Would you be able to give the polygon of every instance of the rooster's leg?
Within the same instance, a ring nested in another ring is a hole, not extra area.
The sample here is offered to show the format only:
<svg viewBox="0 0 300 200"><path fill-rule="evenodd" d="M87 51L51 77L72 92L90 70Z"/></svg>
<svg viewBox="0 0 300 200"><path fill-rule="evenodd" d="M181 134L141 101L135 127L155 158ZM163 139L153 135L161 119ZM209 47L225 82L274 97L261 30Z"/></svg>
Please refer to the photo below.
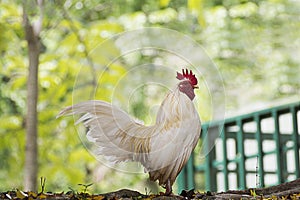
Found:
<svg viewBox="0 0 300 200"><path fill-rule="evenodd" d="M169 178L166 184L166 186L165 189L166 187L165 195L169 195L172 194L172 188Z"/></svg>

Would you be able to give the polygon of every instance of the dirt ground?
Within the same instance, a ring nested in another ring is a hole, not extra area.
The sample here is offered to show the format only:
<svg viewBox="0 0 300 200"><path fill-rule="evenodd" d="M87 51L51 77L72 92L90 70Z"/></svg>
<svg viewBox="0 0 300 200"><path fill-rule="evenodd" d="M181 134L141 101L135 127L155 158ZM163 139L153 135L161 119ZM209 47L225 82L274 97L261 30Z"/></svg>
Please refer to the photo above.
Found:
<svg viewBox="0 0 300 200"><path fill-rule="evenodd" d="M166 196L163 194L155 194L145 195L135 191L124 189L117 191L104 194L97 194L79 193L72 191L65 193L43 193L25 192L17 190L13 191L1 192L0 195L0 199L22 199L26 200L37 199L51 199L55 200L68 199L77 200L81 199L90 200L119 200L117 199L128 200L132 199L135 200L167 200L176 199L180 200L189 199L273 199L280 199L284 200L291 199L300 199L300 178L293 181L275 186L270 187L266 188L261 188L242 190L230 190L230 191L215 193L217 192L205 192L203 193L192 190L188 191L182 191L180 195L172 195Z"/></svg>

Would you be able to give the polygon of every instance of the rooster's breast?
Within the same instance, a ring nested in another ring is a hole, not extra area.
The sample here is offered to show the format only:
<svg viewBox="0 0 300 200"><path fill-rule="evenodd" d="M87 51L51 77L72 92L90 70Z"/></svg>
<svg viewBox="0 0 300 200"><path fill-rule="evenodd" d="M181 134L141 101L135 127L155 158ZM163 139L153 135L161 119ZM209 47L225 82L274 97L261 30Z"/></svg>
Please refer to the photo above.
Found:
<svg viewBox="0 0 300 200"><path fill-rule="evenodd" d="M149 153L149 163L145 167L149 172L151 181L159 180L159 185L164 185L169 179L172 185L177 176L188 160L200 137L201 125L198 114L192 102L185 96L180 96L174 104L169 104L167 105L173 108L162 108L169 113L161 113L166 115L165 119L161 121L160 127L151 140L151 150Z"/></svg>

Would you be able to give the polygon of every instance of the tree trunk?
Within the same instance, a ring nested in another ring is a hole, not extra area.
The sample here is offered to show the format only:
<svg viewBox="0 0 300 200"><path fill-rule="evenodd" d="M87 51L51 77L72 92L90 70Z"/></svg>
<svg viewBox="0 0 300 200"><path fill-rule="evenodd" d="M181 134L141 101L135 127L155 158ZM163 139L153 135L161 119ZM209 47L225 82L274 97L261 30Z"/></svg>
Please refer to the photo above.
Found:
<svg viewBox="0 0 300 200"><path fill-rule="evenodd" d="M29 20L26 12L27 6L27 1L23 1L23 15L25 35L28 45L28 51L29 67L27 85L27 103L26 126L26 143L25 153L24 186L24 190L29 191L36 191L37 189L38 158L38 151L37 140L38 136L37 129L37 111L38 89L38 74L39 56L40 52L39 48L40 44L39 39L39 35L41 28L41 21L33 25L38 25L38 27L34 27ZM41 0L37 2L42 3ZM39 20L42 20L41 16Z"/></svg>

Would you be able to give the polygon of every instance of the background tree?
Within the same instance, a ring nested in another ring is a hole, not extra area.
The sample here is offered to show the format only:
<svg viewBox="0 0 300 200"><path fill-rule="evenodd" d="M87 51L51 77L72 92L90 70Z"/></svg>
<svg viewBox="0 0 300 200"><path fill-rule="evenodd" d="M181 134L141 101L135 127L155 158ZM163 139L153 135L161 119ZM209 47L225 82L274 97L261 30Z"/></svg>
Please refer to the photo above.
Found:
<svg viewBox="0 0 300 200"><path fill-rule="evenodd" d="M23 3L23 21L24 25L25 37L27 41L28 47L28 56L29 64L28 68L27 93L27 104L26 127L26 141L25 156L24 189L27 191L36 191L37 189L38 157L38 150L37 139L38 135L37 130L37 111L38 89L38 70L40 50L40 33L42 28L43 16L43 0L38 0L36 5L36 1L28 1L24 0ZM35 22L31 22L28 15L28 9L34 9L38 5L39 17Z"/></svg>

